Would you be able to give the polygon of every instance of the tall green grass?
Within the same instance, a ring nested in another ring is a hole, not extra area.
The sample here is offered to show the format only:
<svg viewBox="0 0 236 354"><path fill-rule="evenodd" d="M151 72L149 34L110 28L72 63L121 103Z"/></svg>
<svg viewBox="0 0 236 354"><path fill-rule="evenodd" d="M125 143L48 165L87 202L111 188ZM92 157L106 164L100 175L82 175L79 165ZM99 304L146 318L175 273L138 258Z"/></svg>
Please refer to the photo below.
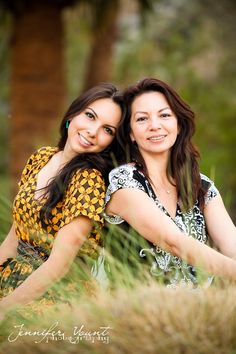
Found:
<svg viewBox="0 0 236 354"><path fill-rule="evenodd" d="M10 228L11 222L11 216L12 204L7 197L1 194L0 195L0 243L2 242Z"/></svg>
<svg viewBox="0 0 236 354"><path fill-rule="evenodd" d="M149 270L152 261L151 257L143 263L136 250L140 247L148 247L147 241L141 239L135 232L115 226L108 226L104 229L105 249L105 259L97 273L95 267L93 272L97 280L93 281L90 289L83 285L91 281L90 272L83 261L75 262L67 277L53 286L54 290L67 301L50 305L41 306L38 312L37 302L30 306L25 306L12 311L8 315L0 324L0 353L13 354L47 353L52 354L57 353L114 354L118 353L163 354L210 354L231 354L236 353L236 288L234 284L228 284L224 281L216 282L208 289L200 287L194 290L189 288L170 289L165 287L162 280L151 276ZM9 204L4 200L1 208L1 219L8 218Z"/></svg>
<svg viewBox="0 0 236 354"><path fill-rule="evenodd" d="M236 306L235 302L236 290L234 286L223 289L213 287L207 290L190 291L182 289L172 290L159 285L153 282L148 285L138 283L133 289L121 288L113 292L98 291L95 297L91 298L83 296L75 300L70 307L66 305L60 305L56 308L45 309L44 315L25 318L19 315L9 318L2 324L1 329L4 333L4 339L0 347L1 353L12 354L19 353L72 353L103 354L127 353L194 354L231 354L236 353ZM19 328L23 325L23 331L39 331L38 335L25 334L17 338ZM56 332L55 336L42 334L42 330L52 332L52 326ZM99 337L95 332L100 331L107 327L106 335ZM93 334L89 335L78 335L78 328Z"/></svg>

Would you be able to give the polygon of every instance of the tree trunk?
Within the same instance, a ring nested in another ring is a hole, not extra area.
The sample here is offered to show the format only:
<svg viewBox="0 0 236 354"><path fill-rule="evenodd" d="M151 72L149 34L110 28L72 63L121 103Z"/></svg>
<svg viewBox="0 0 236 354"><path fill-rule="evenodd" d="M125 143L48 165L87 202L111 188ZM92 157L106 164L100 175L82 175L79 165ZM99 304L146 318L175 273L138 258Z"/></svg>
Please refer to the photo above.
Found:
<svg viewBox="0 0 236 354"><path fill-rule="evenodd" d="M55 122L62 113L64 108L65 88L64 66L63 53L63 34L62 9L58 6L51 6L38 1L36 5L26 9L21 13L14 16L13 23L13 33L11 45L11 65L12 69L11 78L11 89L10 102L11 108L10 131L10 169L12 185L12 191L15 195L16 189L16 183L29 155L40 145L45 143L49 145L49 137Z"/></svg>
<svg viewBox="0 0 236 354"><path fill-rule="evenodd" d="M117 23L119 12L120 0L115 0L111 1L103 1L99 4L95 10L94 15L93 35L86 73L84 81L84 88L85 90L101 82L110 80L112 72L112 61L114 45L117 33Z"/></svg>

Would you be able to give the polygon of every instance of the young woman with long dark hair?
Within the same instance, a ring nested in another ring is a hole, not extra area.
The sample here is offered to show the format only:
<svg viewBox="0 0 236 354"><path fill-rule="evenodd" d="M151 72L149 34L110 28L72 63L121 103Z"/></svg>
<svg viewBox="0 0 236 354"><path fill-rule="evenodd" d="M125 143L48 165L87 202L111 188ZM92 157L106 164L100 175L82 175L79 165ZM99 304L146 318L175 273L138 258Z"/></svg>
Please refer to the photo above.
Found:
<svg viewBox="0 0 236 354"><path fill-rule="evenodd" d="M97 86L80 95L71 105L62 120L60 128L60 139L57 147L44 147L40 149L30 157L23 171L19 186L19 191L14 201L13 208L13 224L9 233L0 248L0 309L0 313L6 311L16 304L25 304L43 295L52 284L66 274L71 264L76 257L90 256L96 259L97 247L101 242L100 230L103 225L103 215L105 188L108 173L112 166L112 157L117 151L116 131L121 121L124 111L123 97L114 85L106 83Z"/></svg>
<svg viewBox="0 0 236 354"><path fill-rule="evenodd" d="M150 271L154 275L161 278L169 287L174 287L181 283L195 286L198 282L196 267L201 267L211 274L221 275L236 280L236 261L232 259L236 257L236 229L225 208L219 193L214 184L208 177L200 173L197 159L200 155L191 141L195 129L194 114L191 109L169 85L157 79L147 78L129 87L124 93L127 109L126 116L120 128L120 137L129 162L113 170L109 176L110 183L106 195L106 209L107 219L110 223L119 224L125 221L149 242L148 246L139 250L140 259L152 258ZM209 238L214 242L220 253L206 245Z"/></svg>

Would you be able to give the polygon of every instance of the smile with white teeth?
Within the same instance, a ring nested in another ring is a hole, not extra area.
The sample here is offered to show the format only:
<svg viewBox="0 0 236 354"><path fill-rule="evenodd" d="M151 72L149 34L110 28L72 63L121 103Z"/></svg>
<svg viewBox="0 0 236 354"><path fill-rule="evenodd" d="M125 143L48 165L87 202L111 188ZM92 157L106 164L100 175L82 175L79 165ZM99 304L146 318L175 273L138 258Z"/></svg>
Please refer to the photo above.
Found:
<svg viewBox="0 0 236 354"><path fill-rule="evenodd" d="M80 134L78 134L80 138L81 142L87 146L91 146L94 145L90 142L84 137Z"/></svg>
<svg viewBox="0 0 236 354"><path fill-rule="evenodd" d="M147 139L153 141L158 141L163 139L167 136L165 135L160 135L156 136L153 136Z"/></svg>

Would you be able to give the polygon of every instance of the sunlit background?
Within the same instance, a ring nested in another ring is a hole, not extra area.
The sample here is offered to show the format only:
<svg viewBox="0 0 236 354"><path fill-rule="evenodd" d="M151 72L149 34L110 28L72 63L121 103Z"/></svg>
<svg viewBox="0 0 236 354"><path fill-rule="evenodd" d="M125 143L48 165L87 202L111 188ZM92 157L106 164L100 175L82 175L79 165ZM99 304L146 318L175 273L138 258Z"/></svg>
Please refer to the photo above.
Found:
<svg viewBox="0 0 236 354"><path fill-rule="evenodd" d="M235 96L236 88L235 67L236 57L235 52L236 2L232 0L99 0L81 1L59 0L36 1L18 0L0 0L0 139L0 195L10 201L15 193L17 181L28 156L37 148L43 145L56 144L58 124L67 106L83 90L101 81L111 81L122 88L144 77L151 76L166 81L177 90L196 112L197 120L197 129L195 141L201 152L201 171L213 178L223 197L232 217L236 220L236 179L235 156L236 126L235 122L236 104Z"/></svg>

